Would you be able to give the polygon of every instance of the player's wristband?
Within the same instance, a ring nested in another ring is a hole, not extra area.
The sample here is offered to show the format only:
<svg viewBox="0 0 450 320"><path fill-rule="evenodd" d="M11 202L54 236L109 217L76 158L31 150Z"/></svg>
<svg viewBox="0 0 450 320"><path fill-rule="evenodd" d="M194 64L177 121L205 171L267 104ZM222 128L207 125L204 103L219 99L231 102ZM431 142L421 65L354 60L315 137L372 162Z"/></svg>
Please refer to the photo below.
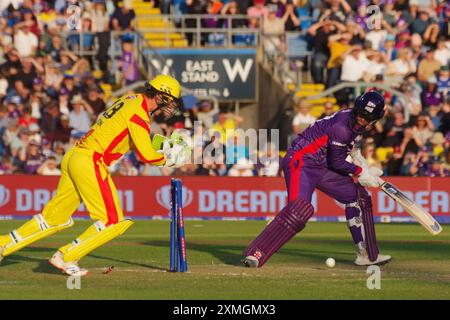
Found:
<svg viewBox="0 0 450 320"><path fill-rule="evenodd" d="M354 174L357 176L359 176L361 174L362 170L362 168L358 166L356 166L357 168Z"/></svg>

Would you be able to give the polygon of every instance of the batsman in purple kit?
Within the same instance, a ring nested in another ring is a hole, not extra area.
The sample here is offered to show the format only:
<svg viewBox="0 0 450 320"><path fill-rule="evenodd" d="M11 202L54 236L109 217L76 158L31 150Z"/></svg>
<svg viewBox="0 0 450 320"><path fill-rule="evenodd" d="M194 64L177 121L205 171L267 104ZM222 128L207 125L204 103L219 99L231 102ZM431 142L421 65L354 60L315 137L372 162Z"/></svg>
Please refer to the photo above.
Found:
<svg viewBox="0 0 450 320"><path fill-rule="evenodd" d="M384 116L384 99L379 93L372 91L365 93L357 98L353 109L342 110L330 116L317 121L298 136L293 142L283 160L283 166L289 199L288 203L267 227L248 247L244 252L243 264L248 267L262 267L274 253L305 227L306 223L314 213L314 209L311 203L312 194L316 188L345 205L345 214L352 237L356 247L356 265L384 264L391 260L390 256L379 254L375 233L371 197L364 187L379 187L381 170L374 168L369 169L367 163L358 149L354 147L355 141L362 139L361 135ZM353 158L353 163L345 161L349 154ZM356 184L351 175L359 177Z"/></svg>

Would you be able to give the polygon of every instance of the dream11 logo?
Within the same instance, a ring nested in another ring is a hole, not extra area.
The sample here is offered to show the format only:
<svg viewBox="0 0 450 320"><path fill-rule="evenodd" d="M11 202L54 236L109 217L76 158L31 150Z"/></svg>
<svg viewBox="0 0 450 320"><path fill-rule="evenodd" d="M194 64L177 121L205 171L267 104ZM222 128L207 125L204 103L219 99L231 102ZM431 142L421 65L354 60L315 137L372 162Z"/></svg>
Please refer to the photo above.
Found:
<svg viewBox="0 0 450 320"><path fill-rule="evenodd" d="M5 205L9 202L10 198L10 190L3 185L0 184L0 207L4 206Z"/></svg>
<svg viewBox="0 0 450 320"><path fill-rule="evenodd" d="M159 205L168 209L172 208L171 207L171 185L167 185L160 188L156 191L156 199ZM183 208L187 207L188 206L192 203L193 198L193 194L192 190L189 189L184 186L183 185L182 192L182 198Z"/></svg>

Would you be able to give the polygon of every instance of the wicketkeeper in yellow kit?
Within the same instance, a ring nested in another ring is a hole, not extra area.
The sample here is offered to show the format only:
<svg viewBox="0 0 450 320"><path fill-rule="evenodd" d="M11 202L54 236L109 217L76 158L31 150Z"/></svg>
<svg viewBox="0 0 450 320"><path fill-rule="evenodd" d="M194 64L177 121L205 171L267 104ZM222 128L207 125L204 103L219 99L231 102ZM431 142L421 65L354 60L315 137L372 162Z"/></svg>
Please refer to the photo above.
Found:
<svg viewBox="0 0 450 320"><path fill-rule="evenodd" d="M182 105L182 99L180 99L181 87L177 80L167 75L160 75L145 84L145 92L142 94L123 96L119 99L99 117L97 121L72 149L65 154L61 164L61 178L54 198L50 200L41 213L36 215L22 226L6 235L0 236L0 261L5 257L36 241L72 226L74 223L71 216L83 201L91 217L96 222L71 243L59 248L48 262L68 275L81 276L87 275L87 270L78 267L78 261L95 249L122 234L134 223L130 220L124 218L119 202L117 192L108 170L109 165L131 149L135 150L142 161L156 165L172 166L184 163L190 155L190 150L184 141L177 141L171 146L158 151L153 147L150 135L150 114L163 114L166 120L180 112Z"/></svg>

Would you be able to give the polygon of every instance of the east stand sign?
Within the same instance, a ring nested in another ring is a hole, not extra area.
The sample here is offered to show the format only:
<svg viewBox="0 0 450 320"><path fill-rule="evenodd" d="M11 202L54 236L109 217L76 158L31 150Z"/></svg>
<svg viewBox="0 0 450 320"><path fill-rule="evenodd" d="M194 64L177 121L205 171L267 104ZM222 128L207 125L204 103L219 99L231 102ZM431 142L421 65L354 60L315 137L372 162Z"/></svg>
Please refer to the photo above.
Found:
<svg viewBox="0 0 450 320"><path fill-rule="evenodd" d="M208 49L204 50L198 49L164 49L162 50L157 50L158 55L153 56L150 61L151 66L158 73L172 73L180 81L182 86L190 91L191 94L199 96L212 96L221 101L256 101L256 49L242 49L218 50Z"/></svg>

